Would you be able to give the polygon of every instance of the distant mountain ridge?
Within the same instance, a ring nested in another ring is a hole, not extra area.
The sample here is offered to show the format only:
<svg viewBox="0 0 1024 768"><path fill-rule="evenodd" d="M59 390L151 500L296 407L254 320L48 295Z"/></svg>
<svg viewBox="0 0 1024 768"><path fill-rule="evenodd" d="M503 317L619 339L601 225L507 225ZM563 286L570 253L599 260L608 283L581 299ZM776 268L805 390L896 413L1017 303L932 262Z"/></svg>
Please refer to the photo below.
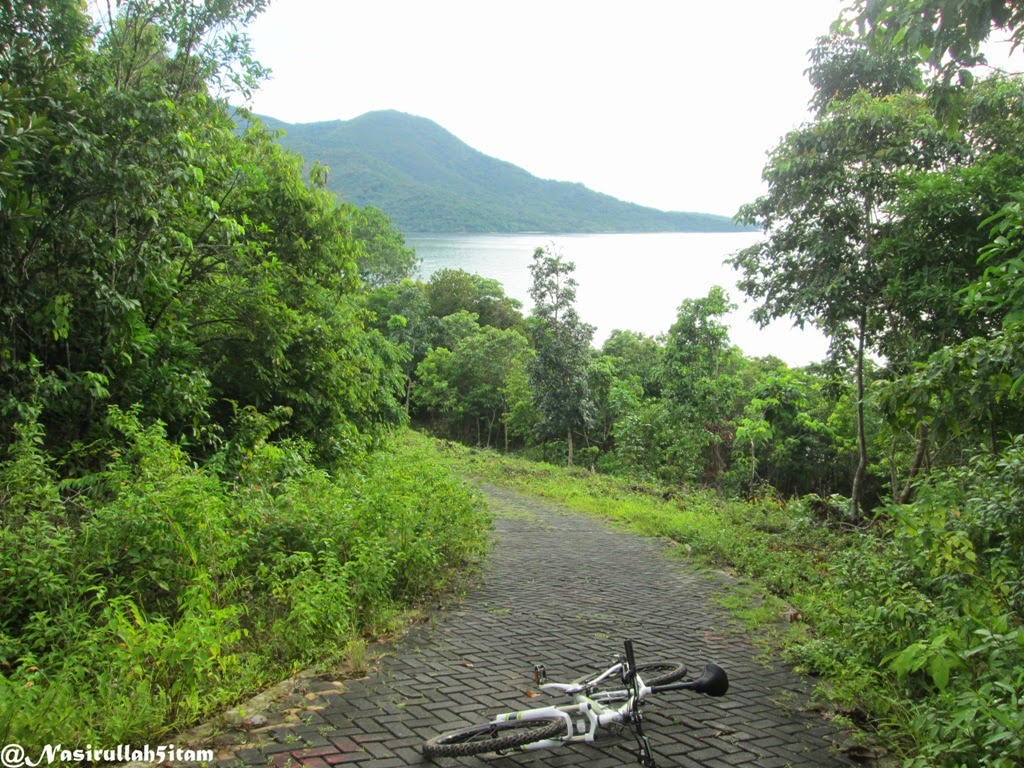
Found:
<svg viewBox="0 0 1024 768"><path fill-rule="evenodd" d="M361 206L373 205L387 213L402 232L706 232L735 231L742 229L727 217L702 213L668 212L625 202L575 183L540 179L512 164L480 153L430 119L393 111L375 111L347 121L288 124L271 117L259 116L268 128L284 130L279 143L303 156L308 163L319 162L331 169L326 186L341 198Z"/></svg>

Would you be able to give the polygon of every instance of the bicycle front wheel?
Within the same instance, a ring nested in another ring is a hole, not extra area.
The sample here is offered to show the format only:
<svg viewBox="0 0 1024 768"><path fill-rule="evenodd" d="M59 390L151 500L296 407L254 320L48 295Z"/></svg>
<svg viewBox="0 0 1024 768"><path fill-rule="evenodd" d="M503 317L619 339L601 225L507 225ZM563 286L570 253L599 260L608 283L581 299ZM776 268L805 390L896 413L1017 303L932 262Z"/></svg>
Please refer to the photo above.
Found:
<svg viewBox="0 0 1024 768"><path fill-rule="evenodd" d="M652 687L677 681L685 677L687 670L686 665L678 662L652 662L637 665L637 671L646 686ZM628 692L623 690L621 681L617 676L602 681L592 689L595 693L606 694L600 698L605 701L618 701L628 699ZM577 681L584 686L588 685L588 679Z"/></svg>
<svg viewBox="0 0 1024 768"><path fill-rule="evenodd" d="M439 757L462 757L494 752L501 752L559 736L567 731L566 723L561 717L553 717L529 720L516 720L469 727L437 736L425 741L423 747L423 756L428 759Z"/></svg>

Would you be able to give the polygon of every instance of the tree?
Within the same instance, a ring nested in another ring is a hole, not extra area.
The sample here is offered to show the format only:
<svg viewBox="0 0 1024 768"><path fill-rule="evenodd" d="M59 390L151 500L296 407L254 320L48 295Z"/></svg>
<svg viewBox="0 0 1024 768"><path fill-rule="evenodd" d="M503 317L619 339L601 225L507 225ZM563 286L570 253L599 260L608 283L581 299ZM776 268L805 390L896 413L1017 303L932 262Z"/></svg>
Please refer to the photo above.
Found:
<svg viewBox="0 0 1024 768"><path fill-rule="evenodd" d="M602 353L616 360L616 369L620 377L631 376L636 378L641 386L644 398L658 397L661 393L661 382L659 376L662 360L663 348L658 339L633 331L615 329L602 346Z"/></svg>
<svg viewBox="0 0 1024 768"><path fill-rule="evenodd" d="M616 423L629 412L636 409L642 395L642 388L636 377L621 373L619 363L614 357L594 351L592 356L588 378L588 387L593 405L591 429L588 433L588 442L593 442L600 453L609 453L613 450L612 440Z"/></svg>
<svg viewBox="0 0 1024 768"><path fill-rule="evenodd" d="M413 248L406 247L403 234L397 230L388 215L374 207L368 206L357 211L354 216L353 235L361 247L357 260L360 277L364 285L371 290L413 278L420 262Z"/></svg>
<svg viewBox="0 0 1024 768"><path fill-rule="evenodd" d="M717 482L726 464L720 445L726 440L734 393L734 387L729 375L733 350L729 344L728 328L721 318L735 308L721 286L713 286L706 297L684 300L679 307L676 320L668 332L663 356L662 389L676 426L673 453L685 479L702 481L709 484Z"/></svg>
<svg viewBox="0 0 1024 768"><path fill-rule="evenodd" d="M860 92L847 102L835 102L814 122L788 134L771 155L763 175L769 186L769 193L740 211L741 220L764 227L767 239L740 252L731 262L744 273L738 285L751 297L764 300L753 315L762 324L788 315L801 325L811 321L830 337L830 353L837 359L852 357L857 393L858 462L853 481L850 516L858 519L868 456L864 420L864 361L867 351L875 346L888 309L884 302L887 266L880 258L880 245L890 224L889 210L904 188L906 171L930 169L949 156L947 141L923 99L914 94L899 94L878 98Z"/></svg>
<svg viewBox="0 0 1024 768"><path fill-rule="evenodd" d="M763 361L755 361L758 376L746 393L750 398L737 422L734 446L749 448L749 491L757 491L757 481L766 482L783 495L814 493L828 495L834 482L837 449L834 444L835 436L826 423L831 411L820 394L821 379L807 371L793 370L780 363L767 367Z"/></svg>
<svg viewBox="0 0 1024 768"><path fill-rule="evenodd" d="M810 53L811 65L807 71L808 79L815 90L810 104L818 115L824 114L831 103L847 101L860 92L876 97L883 97L906 91L919 92L923 86L923 79L915 59L892 49L877 51L870 48L865 41L843 33L835 33L820 38Z"/></svg>
<svg viewBox="0 0 1024 768"><path fill-rule="evenodd" d="M371 314L373 326L402 351L401 366L404 378L404 413L409 416L416 368L433 345L437 332L437 325L430 313L423 283L406 279L395 285L387 285L369 292L365 297L366 304Z"/></svg>
<svg viewBox="0 0 1024 768"><path fill-rule="evenodd" d="M929 426L938 441L956 437L987 446L993 455L1024 431L1024 410L1018 393L1024 382L1024 250L1024 192L1011 195L1012 199L987 221L984 229L990 242L981 251L980 262L985 271L963 290L964 305L972 315L988 319L995 329L943 347L931 354L924 364L885 387L882 402L891 421L899 425L910 419Z"/></svg>
<svg viewBox="0 0 1024 768"><path fill-rule="evenodd" d="M463 439L468 439L475 429L477 444L490 447L498 425L506 425L505 445L508 441L506 417L510 409L509 392L517 373L521 372L529 355L529 343L523 335L514 330L475 326L474 330L458 339L451 348L439 347L430 350L417 369L417 401L428 410L448 421L449 432L456 426Z"/></svg>
<svg viewBox="0 0 1024 768"><path fill-rule="evenodd" d="M189 440L197 455L232 435L235 406L291 411L293 421L282 431L312 443L320 460L330 464L360 448L401 415L395 410L396 349L378 334L364 330L368 318L353 298L359 289L349 208L303 180L302 165L257 128L239 136L225 103L211 94L233 83L243 90L261 76L237 28L265 5L264 0L193 2L111 2L97 37L79 2L0 4L0 114L0 324L1 440L12 416L27 402L37 403L48 440L58 453L111 436L102 414L111 407L141 405L143 419L164 421L174 439Z"/></svg>
<svg viewBox="0 0 1024 768"><path fill-rule="evenodd" d="M595 328L581 321L574 306L577 283L571 276L576 266L548 248L536 248L530 269L533 281L529 292L534 304L528 328L536 353L530 369L530 377L541 418L537 426L538 432L544 436L566 435L567 444L567 464L573 466L574 432L586 430L591 418L591 407L588 383L588 371L590 363L590 344Z"/></svg>
<svg viewBox="0 0 1024 768"><path fill-rule="evenodd" d="M284 152L269 135L256 127L233 145L240 146L237 163L215 168L237 192L224 197L219 210L220 220L238 223L233 249L210 264L197 259L191 282L175 293L164 314L184 324L199 348L198 361L211 377L211 394L219 401L231 401L263 410L280 406L290 408L293 419L279 434L304 438L313 444L318 458L328 466L361 450L380 430L402 420L396 397L401 385L400 352L379 333L365 328L370 319L359 297L360 286L356 270L357 245L352 236L352 208L338 203L326 189L308 186L303 178L301 157ZM207 181L214 184L214 167L207 167Z"/></svg>
<svg viewBox="0 0 1024 768"><path fill-rule="evenodd" d="M509 328L521 324L520 301L506 297L503 287L499 281L461 270L446 268L432 274L426 286L426 293L432 315L439 318L461 311L466 311L476 314L481 325L488 325L500 328Z"/></svg>

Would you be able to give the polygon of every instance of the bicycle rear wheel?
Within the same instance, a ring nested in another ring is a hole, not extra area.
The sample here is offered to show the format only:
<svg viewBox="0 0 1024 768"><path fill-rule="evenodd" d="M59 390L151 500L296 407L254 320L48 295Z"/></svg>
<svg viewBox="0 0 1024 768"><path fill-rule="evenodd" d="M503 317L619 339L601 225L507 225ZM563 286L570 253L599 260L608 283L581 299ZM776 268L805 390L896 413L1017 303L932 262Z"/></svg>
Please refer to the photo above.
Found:
<svg viewBox="0 0 1024 768"><path fill-rule="evenodd" d="M654 662L637 665L637 671L646 686L651 687L677 681L685 677L687 670L685 663L667 662ZM592 689L596 693L602 693L606 695L601 698L605 701L618 701L628 699L628 692L622 690L621 680L617 677L604 679ZM590 679L595 679L598 675L577 681L582 685L587 686ZM612 693L621 693L617 696L608 696Z"/></svg>
<svg viewBox="0 0 1024 768"><path fill-rule="evenodd" d="M561 717L553 717L530 720L516 720L469 727L437 736L424 742L422 753L425 758L470 756L492 752L499 752L530 744L534 742L557 737L567 731L566 723Z"/></svg>

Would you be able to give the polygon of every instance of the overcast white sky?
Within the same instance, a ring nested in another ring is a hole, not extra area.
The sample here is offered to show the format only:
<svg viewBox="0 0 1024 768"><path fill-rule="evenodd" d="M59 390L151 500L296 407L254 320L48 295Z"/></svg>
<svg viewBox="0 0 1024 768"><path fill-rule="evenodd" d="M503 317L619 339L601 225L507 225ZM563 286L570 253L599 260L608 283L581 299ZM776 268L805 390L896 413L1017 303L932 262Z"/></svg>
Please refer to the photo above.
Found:
<svg viewBox="0 0 1024 768"><path fill-rule="evenodd" d="M760 177L766 154L784 133L804 121L811 91L804 75L809 50L847 3L843 0L733 0L724 4L685 0L518 0L506 4L481 0L371 0L357 3L334 0L278 0L249 30L258 60L274 72L250 105L257 112L290 122L350 119L371 110L395 109L432 119L476 149L520 166L540 177L579 182L615 197L660 208L731 215L762 192Z"/></svg>

